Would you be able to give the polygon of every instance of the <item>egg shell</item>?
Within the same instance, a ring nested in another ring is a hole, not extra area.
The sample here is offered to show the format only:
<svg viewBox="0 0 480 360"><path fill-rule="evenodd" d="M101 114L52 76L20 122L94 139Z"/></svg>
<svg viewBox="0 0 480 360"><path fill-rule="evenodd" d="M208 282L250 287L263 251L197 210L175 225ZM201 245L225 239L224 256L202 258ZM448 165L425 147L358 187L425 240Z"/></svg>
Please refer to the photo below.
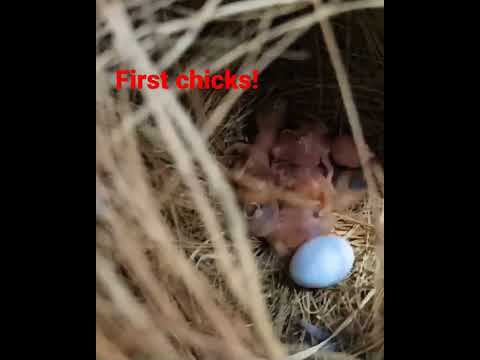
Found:
<svg viewBox="0 0 480 360"><path fill-rule="evenodd" d="M308 288L321 288L330 287L335 285L347 278L353 268L354 258L354 252L352 247L348 241L341 237L333 235L315 237L299 247L290 262L290 275L294 282L303 287Z"/></svg>

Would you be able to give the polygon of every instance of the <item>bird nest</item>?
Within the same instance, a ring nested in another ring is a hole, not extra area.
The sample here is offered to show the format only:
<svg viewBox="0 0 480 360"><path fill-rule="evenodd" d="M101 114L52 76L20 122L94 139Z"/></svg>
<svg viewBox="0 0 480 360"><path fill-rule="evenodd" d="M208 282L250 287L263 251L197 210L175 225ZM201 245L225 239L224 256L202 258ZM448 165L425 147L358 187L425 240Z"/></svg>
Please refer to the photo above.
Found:
<svg viewBox="0 0 480 360"><path fill-rule="evenodd" d="M368 195L360 205L335 215L335 233L349 240L355 251L354 270L347 279L334 288L310 290L297 287L288 276L288 259L280 258L263 240L248 236L244 218L231 185L224 159L226 149L239 142L252 142L255 135L254 117L260 103L269 99L282 97L288 100L288 119L307 118L322 121L333 134L352 133L356 140L365 141L383 167L383 85L383 10L381 1L356 1L322 4L299 0L265 1L159 1L98 2L97 5L97 296L97 359L287 359L342 359L383 357L383 174L380 167L365 169L370 177ZM112 91L112 71L119 68L134 68L143 73L167 71L172 77L188 68L239 71L255 68L261 72L259 88L242 91L208 90ZM324 337L315 339L312 329L326 332Z"/></svg>

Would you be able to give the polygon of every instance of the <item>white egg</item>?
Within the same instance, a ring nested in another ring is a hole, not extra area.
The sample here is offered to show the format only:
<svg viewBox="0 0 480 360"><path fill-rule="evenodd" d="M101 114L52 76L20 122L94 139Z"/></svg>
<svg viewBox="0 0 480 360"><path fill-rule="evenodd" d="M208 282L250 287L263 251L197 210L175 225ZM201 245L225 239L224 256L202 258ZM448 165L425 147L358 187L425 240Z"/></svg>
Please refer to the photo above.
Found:
<svg viewBox="0 0 480 360"><path fill-rule="evenodd" d="M306 242L300 247L297 250L290 262L290 274L294 282L303 287L310 288L321 288L330 287L337 284L346 278L350 273L353 267L354 259L354 255L353 248L347 240L341 237L333 235L316 237Z"/></svg>

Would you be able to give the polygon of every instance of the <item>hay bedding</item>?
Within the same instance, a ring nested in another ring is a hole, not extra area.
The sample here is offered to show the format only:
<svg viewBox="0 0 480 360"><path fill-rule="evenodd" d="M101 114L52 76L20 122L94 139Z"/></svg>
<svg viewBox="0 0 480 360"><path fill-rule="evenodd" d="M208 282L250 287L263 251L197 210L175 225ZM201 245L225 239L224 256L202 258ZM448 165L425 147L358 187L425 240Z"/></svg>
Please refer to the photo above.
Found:
<svg viewBox="0 0 480 360"><path fill-rule="evenodd" d="M176 359L221 359L274 357L281 353L279 342L286 344L287 352L293 354L312 345L304 329L300 325L302 319L335 333L335 341L344 354L318 352L310 358L347 359L349 354L366 358L383 354L383 279L378 277L376 214L377 199L370 198L357 208L337 216L336 233L348 238L354 247L356 258L354 271L346 281L333 289L307 290L296 287L288 278L285 260L280 260L265 243L253 238L248 240L258 267L259 284L267 315L271 320L272 337L269 333L270 324L262 324L262 308L257 299L243 303L232 289L219 264L218 245L211 236L197 198L192 197L191 186L178 170L178 163L161 134L154 115L145 110L144 95L112 92L104 73L117 67L119 59L126 60L125 54L112 48L112 32L100 20L97 32L97 356L101 359L143 358ZM251 118L259 101L281 95L288 98L291 122L299 115L323 120L334 133L346 132L350 128L337 81L320 31L317 26L306 32L283 36L287 49L259 64L264 66L260 89L235 96L223 91L195 91L178 98L199 129L210 131L209 148L219 162L223 162L223 151L230 145L239 141L250 142L255 131ZM338 41L345 60L366 140L383 165L383 11L351 13L336 18L334 23ZM242 17L209 23L169 69L173 75L182 68L194 66L200 69L222 59L240 43L247 42L269 27L274 27L313 11L301 1L290 1L284 6L266 7L261 14L241 11ZM139 38L142 48L152 62L166 62L164 55L178 43L181 35L151 35L151 25L189 17L204 2L168 1L133 1L127 6L130 24L145 36ZM195 172L212 205L212 212L218 219L221 231L226 237L225 248L232 256L232 271L249 274L253 283L256 273L240 266L244 258L235 243L225 210L206 174L198 163ZM265 43L263 51L252 49L249 60L241 57L228 67L239 68L242 60L252 65L278 43ZM221 118L217 126L208 127L208 118ZM230 102L229 111L217 112ZM257 294L253 286L249 295L254 298Z"/></svg>

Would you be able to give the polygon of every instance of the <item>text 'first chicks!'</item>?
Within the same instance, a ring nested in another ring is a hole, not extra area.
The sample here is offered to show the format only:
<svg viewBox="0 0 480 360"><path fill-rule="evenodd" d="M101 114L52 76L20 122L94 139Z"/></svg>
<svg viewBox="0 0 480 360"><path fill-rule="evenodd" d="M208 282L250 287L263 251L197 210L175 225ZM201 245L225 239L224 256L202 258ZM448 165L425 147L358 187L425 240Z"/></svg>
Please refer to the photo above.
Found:
<svg viewBox="0 0 480 360"><path fill-rule="evenodd" d="M223 89L242 90L258 88L258 70L252 70L251 74L236 74L227 69L221 74L215 74L211 75L209 70L205 70L203 74L199 74L194 70L189 70L188 73L181 73L176 76L175 81L175 85L179 90L194 89L214 89L219 90ZM168 74L164 71L159 74L137 74L136 70L130 69L121 69L115 71L115 88L120 91L124 86L128 86L132 89L142 89L146 88L153 90L161 88L166 90L170 87Z"/></svg>

